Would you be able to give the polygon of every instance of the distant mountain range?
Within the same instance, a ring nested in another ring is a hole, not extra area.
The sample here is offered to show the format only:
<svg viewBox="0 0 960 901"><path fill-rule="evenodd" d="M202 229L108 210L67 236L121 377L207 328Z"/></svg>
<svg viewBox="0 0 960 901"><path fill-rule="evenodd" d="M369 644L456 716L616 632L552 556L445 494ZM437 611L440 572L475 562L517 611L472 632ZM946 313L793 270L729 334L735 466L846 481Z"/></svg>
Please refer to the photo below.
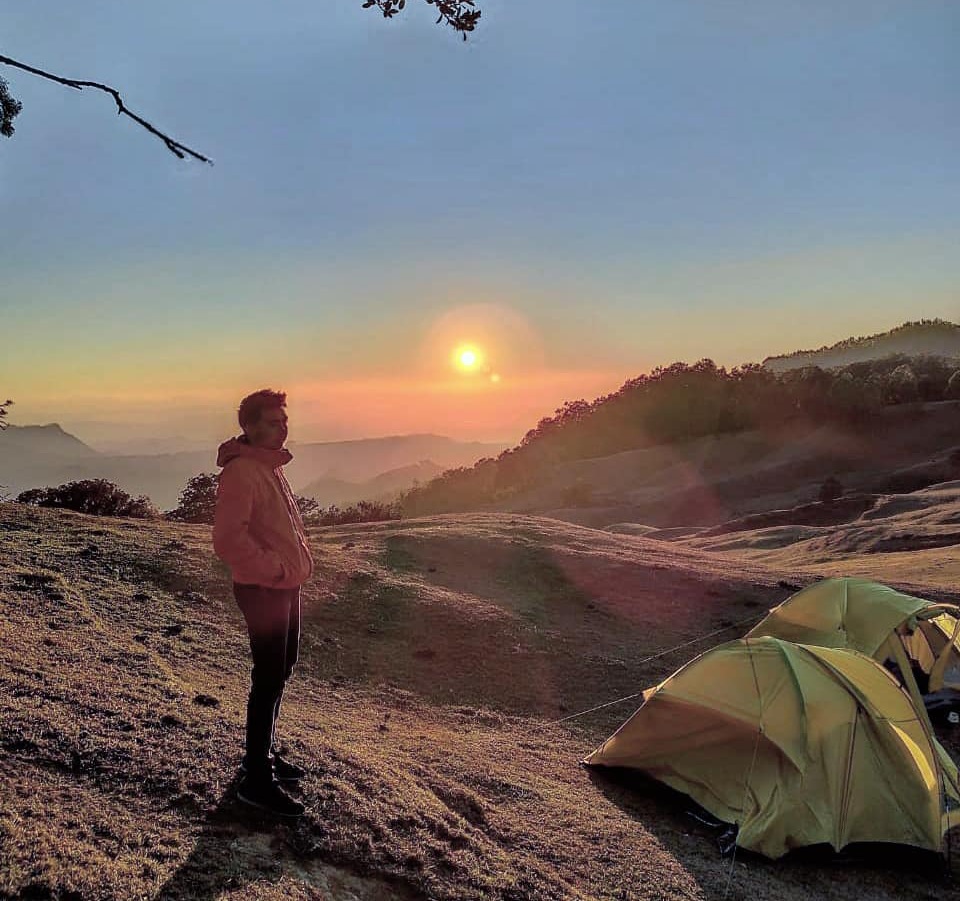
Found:
<svg viewBox="0 0 960 901"><path fill-rule="evenodd" d="M402 491L416 483L425 483L439 475L445 469L429 459L412 465L400 467L380 474L372 479L360 482L354 482L328 477L317 479L302 488L299 493L314 498L324 507L332 505L343 506L355 503L361 500L378 501L391 501L397 498Z"/></svg>
<svg viewBox="0 0 960 901"><path fill-rule="evenodd" d="M778 372L809 366L832 368L899 354L910 356L927 355L960 360L960 326L944 320L934 319L906 323L889 331L865 337L849 338L832 345L813 350L798 351L785 355L767 357L763 362L763 366L771 371Z"/></svg>
<svg viewBox="0 0 960 901"><path fill-rule="evenodd" d="M147 455L112 455L99 453L57 425L10 426L0 433L0 483L12 496L27 488L51 486L77 479L106 478L133 495L147 494L162 510L174 507L186 482L195 474L216 471L216 446L209 450ZM484 456L495 456L508 445L477 442L462 442L443 436L420 434L324 443L290 444L294 459L285 471L298 493L304 493L302 486L312 486L311 491L323 504L347 503L364 498L355 491L374 491L378 497L391 496L413 484L414 479L426 480L444 469L471 465ZM335 491L321 491L323 479L339 486Z"/></svg>

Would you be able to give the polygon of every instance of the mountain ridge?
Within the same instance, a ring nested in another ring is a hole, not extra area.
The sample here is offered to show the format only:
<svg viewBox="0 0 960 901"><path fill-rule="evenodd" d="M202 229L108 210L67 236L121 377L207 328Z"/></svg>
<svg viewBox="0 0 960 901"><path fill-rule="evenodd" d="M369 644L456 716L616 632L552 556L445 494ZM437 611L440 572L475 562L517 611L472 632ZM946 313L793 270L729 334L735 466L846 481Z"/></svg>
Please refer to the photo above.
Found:
<svg viewBox="0 0 960 901"><path fill-rule="evenodd" d="M960 325L941 319L908 321L887 331L866 336L850 337L814 350L800 350L785 354L765 357L761 365L775 373L806 366L818 365L822 368L832 368L899 354L910 356L930 355L951 358L960 358Z"/></svg>
<svg viewBox="0 0 960 901"><path fill-rule="evenodd" d="M0 454L12 445L19 445L23 448L28 448L32 453L58 454L80 453L89 456L98 456L99 452L68 431L64 430L58 422L53 423L20 425L9 423L0 432Z"/></svg>

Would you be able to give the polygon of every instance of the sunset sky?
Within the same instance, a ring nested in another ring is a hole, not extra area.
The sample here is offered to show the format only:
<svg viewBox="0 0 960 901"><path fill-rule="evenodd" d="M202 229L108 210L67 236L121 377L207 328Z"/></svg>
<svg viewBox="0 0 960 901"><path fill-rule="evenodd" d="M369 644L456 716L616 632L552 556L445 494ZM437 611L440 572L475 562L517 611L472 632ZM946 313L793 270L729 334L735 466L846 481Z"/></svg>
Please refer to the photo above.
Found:
<svg viewBox="0 0 960 901"><path fill-rule="evenodd" d="M0 53L69 76L118 86L131 108L216 163L180 162L97 91L79 92L0 66L23 109L12 140L0 139L0 315L0 398L13 397L13 424L58 422L91 444L174 435L205 442L230 434L238 398L265 385L289 391L292 439L325 440L427 431L459 437L513 442L566 399L592 398L657 365L708 356L728 366L935 316L960 321L960 108L960 6L951 0L811 0L792 4L755 0L478 0L484 18L465 44L417 0L390 23L357 0L210 1L143 4L103 1L72 5L12 4L4 12ZM456 349L469 345L477 354L472 366L457 365Z"/></svg>

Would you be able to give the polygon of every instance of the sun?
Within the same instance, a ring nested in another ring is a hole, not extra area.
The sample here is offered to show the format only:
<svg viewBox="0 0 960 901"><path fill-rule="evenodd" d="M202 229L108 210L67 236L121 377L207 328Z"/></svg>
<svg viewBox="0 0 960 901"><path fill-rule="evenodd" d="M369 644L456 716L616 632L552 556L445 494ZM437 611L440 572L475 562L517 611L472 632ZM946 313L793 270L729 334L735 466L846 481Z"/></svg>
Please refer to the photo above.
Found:
<svg viewBox="0 0 960 901"><path fill-rule="evenodd" d="M461 344L455 348L452 357L455 367L465 373L481 371L483 358L482 352L475 346L470 344Z"/></svg>

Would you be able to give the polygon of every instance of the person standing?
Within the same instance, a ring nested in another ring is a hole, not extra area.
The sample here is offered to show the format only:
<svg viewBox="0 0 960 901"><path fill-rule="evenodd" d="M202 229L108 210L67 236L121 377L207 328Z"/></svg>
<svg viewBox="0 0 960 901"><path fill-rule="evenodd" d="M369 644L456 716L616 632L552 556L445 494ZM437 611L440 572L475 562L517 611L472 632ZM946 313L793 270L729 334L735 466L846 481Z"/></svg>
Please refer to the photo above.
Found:
<svg viewBox="0 0 960 901"><path fill-rule="evenodd" d="M275 733L283 692L298 657L301 619L300 587L313 573L313 564L296 500L281 468L293 458L285 447L288 431L285 393L264 389L243 398L237 414L243 434L219 445L217 463L222 469L219 477L213 534L214 552L231 568L233 593L248 628L253 665L247 709L245 754L241 766L242 779L237 794L240 801L281 816L296 817L303 814L304 806L285 792L279 783L295 783L305 775L304 769L280 755Z"/></svg>

